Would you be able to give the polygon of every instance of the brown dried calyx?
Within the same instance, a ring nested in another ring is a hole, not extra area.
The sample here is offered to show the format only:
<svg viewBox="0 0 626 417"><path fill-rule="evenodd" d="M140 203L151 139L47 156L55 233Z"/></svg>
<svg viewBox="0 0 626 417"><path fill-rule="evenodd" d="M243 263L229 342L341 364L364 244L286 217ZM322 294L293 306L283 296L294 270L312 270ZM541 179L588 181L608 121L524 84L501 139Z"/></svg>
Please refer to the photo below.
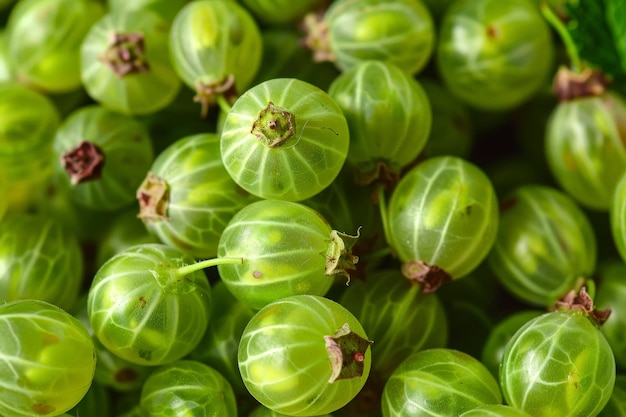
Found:
<svg viewBox="0 0 626 417"><path fill-rule="evenodd" d="M91 142L82 140L78 145L61 156L61 164L70 177L70 182L74 185L91 180L95 180L101 177L103 167L105 159L104 154L100 148Z"/></svg>
<svg viewBox="0 0 626 417"><path fill-rule="evenodd" d="M348 379L363 376L365 361L365 355L368 348L373 342L351 331L348 323L345 323L333 336L324 336L327 351L331 368L331 376L328 382L331 383L341 379Z"/></svg>
<svg viewBox="0 0 626 417"><path fill-rule="evenodd" d="M411 281L421 285L422 285L422 293L433 293L443 284L452 280L452 278L449 274L439 267L435 265L430 265L420 260L413 260L404 263L402 266L402 272L405 277Z"/></svg>
<svg viewBox="0 0 626 417"><path fill-rule="evenodd" d="M325 11L323 9L318 12L312 12L305 15L302 21L301 28L306 34L306 36L301 42L302 46L308 48L313 52L313 60L317 62L331 61L335 61L335 56L331 50L329 40L329 31L327 22L324 19L324 15Z"/></svg>
<svg viewBox="0 0 626 417"><path fill-rule="evenodd" d="M140 211L138 217L146 221L159 221L168 219L167 213L170 197L169 189L167 182L150 171L137 191L136 196L140 206Z"/></svg>
<svg viewBox="0 0 626 417"><path fill-rule="evenodd" d="M563 67L558 71L553 84L553 92L560 101L570 101L580 97L595 96L604 93L611 81L601 72L586 67L582 72L578 73L572 71L567 68Z"/></svg>
<svg viewBox="0 0 626 417"><path fill-rule="evenodd" d="M114 31L110 33L109 42L106 49L99 57L100 61L109 66L116 75L120 77L130 74L148 72L150 68L145 56L145 45L143 33L122 33Z"/></svg>
<svg viewBox="0 0 626 417"><path fill-rule="evenodd" d="M234 76L231 74L218 81L209 83L198 81L196 84L196 94L193 99L194 102L200 103L201 107L201 117L205 118L208 114L209 107L217 102L218 96L222 96L229 103L233 101L237 98L237 94Z"/></svg>
<svg viewBox="0 0 626 417"><path fill-rule="evenodd" d="M583 286L577 294L575 290L570 290L566 295L556 302L552 310L581 310L589 316L593 320L600 325L606 321L610 315L611 311L610 309L599 310L595 308L592 298L587 292L585 287Z"/></svg>

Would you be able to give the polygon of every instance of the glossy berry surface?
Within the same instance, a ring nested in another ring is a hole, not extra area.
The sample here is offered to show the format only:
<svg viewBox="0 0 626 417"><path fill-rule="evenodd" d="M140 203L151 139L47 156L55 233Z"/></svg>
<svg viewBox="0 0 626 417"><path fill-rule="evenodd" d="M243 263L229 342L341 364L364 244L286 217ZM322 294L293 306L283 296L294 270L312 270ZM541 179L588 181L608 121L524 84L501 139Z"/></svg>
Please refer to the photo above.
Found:
<svg viewBox="0 0 626 417"><path fill-rule="evenodd" d="M238 362L243 381L251 394L264 406L281 413L296 416L315 416L335 411L347 404L362 388L368 376L371 364L371 357L365 331L351 313L339 304L326 298L310 295L297 295L279 300L264 307L250 321L244 330L239 347ZM333 374L329 357L329 340L348 324L351 332L363 338L363 342L354 345L351 358L345 357L350 373L340 377Z"/></svg>
<svg viewBox="0 0 626 417"><path fill-rule="evenodd" d="M208 325L212 302L210 286L203 273L198 271L183 276L178 273L180 267L193 264L194 260L179 250L160 244L140 244L128 248L112 257L99 268L89 289L88 304L88 315L94 334L105 347L118 356L133 363L151 366L166 364L182 358L198 344Z"/></svg>
<svg viewBox="0 0 626 417"><path fill-rule="evenodd" d="M516 332L505 350L500 371L500 382L503 394L508 404L525 411L534 416L571 416L596 415L609 400L615 380L616 369L614 356L608 343L596 325L584 314L578 311L573 310L546 313L528 322Z"/></svg>
<svg viewBox="0 0 626 417"><path fill-rule="evenodd" d="M405 359L386 382L382 400L382 416L387 417L401 417L436 415L458 415L475 407L485 404L501 404L502 398L498 383L479 360L461 351L445 348L434 348L420 351Z"/></svg>
<svg viewBox="0 0 626 417"><path fill-rule="evenodd" d="M500 112L517 107L534 95L548 81L554 57L554 49L548 24L544 20L536 6L525 0L515 0L504 3L497 0L460 0L452 3L443 16L438 35L437 52L437 63L441 77L450 91L469 105L483 110Z"/></svg>
<svg viewBox="0 0 626 417"><path fill-rule="evenodd" d="M84 396L92 382L96 364L96 360L93 343L89 334L81 322L70 314L47 302L36 300L19 300L0 305L0 411L3 415L19 417L54 416L61 414L75 406Z"/></svg>
<svg viewBox="0 0 626 417"><path fill-rule="evenodd" d="M327 255L328 249L331 244L331 227L317 212L300 203L277 200L260 200L245 207L234 216L221 234L218 250L218 257L241 257L245 260L242 264L220 265L218 269L222 281L235 297L252 307L258 309L273 301L286 296L301 294L325 295L333 282L332 278L326 275Z"/></svg>
<svg viewBox="0 0 626 417"><path fill-rule="evenodd" d="M430 158L413 167L401 180L393 191L388 207L389 243L405 266L405 275L435 289L445 281L462 277L472 271L487 255L495 239L499 220L496 195L490 180L480 168L460 157L442 156Z"/></svg>
<svg viewBox="0 0 626 417"><path fill-rule="evenodd" d="M341 109L329 95L318 87L297 79L289 78L268 80L251 88L239 97L226 117L222 130L221 141L221 154L224 165L231 176L243 189L261 198L298 201L311 197L326 188L339 174L347 155L349 143L349 134L347 121Z"/></svg>

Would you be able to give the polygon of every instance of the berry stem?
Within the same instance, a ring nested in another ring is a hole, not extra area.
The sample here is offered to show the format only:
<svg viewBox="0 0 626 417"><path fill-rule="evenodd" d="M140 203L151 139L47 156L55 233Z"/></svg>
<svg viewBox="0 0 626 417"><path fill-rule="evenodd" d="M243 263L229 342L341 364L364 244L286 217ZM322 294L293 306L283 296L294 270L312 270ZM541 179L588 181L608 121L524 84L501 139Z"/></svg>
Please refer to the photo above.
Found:
<svg viewBox="0 0 626 417"><path fill-rule="evenodd" d="M573 71L577 73L582 73L582 66L578 50L564 23L562 21L544 1L540 5L542 15L555 30L558 34L566 49Z"/></svg>
<svg viewBox="0 0 626 417"><path fill-rule="evenodd" d="M244 262L243 258L239 257L219 257L201 261L188 265L183 266L176 269L175 272L176 275L181 277L189 274L209 267L226 264L236 264L238 263L243 264Z"/></svg>
<svg viewBox="0 0 626 417"><path fill-rule="evenodd" d="M223 94L218 94L216 98L217 103L221 111L227 114L229 113L232 107L228 100L226 98Z"/></svg>
<svg viewBox="0 0 626 417"><path fill-rule="evenodd" d="M390 238L388 220L386 199L385 192L385 187L383 183L377 183L377 194L376 196L378 201L379 209L382 225L385 240L388 244L390 242Z"/></svg>

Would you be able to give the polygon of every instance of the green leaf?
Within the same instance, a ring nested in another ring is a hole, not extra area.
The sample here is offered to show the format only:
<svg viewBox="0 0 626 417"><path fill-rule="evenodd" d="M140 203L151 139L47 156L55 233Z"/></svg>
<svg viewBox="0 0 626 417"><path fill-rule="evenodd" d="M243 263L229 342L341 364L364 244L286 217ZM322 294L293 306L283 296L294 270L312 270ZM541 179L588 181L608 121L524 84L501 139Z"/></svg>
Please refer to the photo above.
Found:
<svg viewBox="0 0 626 417"><path fill-rule="evenodd" d="M626 25L624 24L626 16L626 0L572 0L565 5L569 18L567 25L569 33L577 47L581 59L590 65L600 69L605 73L613 77L614 81L626 81Z"/></svg>

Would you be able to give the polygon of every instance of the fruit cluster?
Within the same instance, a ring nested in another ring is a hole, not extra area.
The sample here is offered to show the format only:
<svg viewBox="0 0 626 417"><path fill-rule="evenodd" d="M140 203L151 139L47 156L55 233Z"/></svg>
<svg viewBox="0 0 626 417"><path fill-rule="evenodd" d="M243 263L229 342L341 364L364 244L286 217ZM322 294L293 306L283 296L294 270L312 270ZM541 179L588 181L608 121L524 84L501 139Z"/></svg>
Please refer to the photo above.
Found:
<svg viewBox="0 0 626 417"><path fill-rule="evenodd" d="M497 0L0 0L0 417L317 416L353 417L472 416L589 417L626 415L626 161L626 100L614 68L598 68L579 56L573 29L584 7L626 11L618 2Z"/></svg>

